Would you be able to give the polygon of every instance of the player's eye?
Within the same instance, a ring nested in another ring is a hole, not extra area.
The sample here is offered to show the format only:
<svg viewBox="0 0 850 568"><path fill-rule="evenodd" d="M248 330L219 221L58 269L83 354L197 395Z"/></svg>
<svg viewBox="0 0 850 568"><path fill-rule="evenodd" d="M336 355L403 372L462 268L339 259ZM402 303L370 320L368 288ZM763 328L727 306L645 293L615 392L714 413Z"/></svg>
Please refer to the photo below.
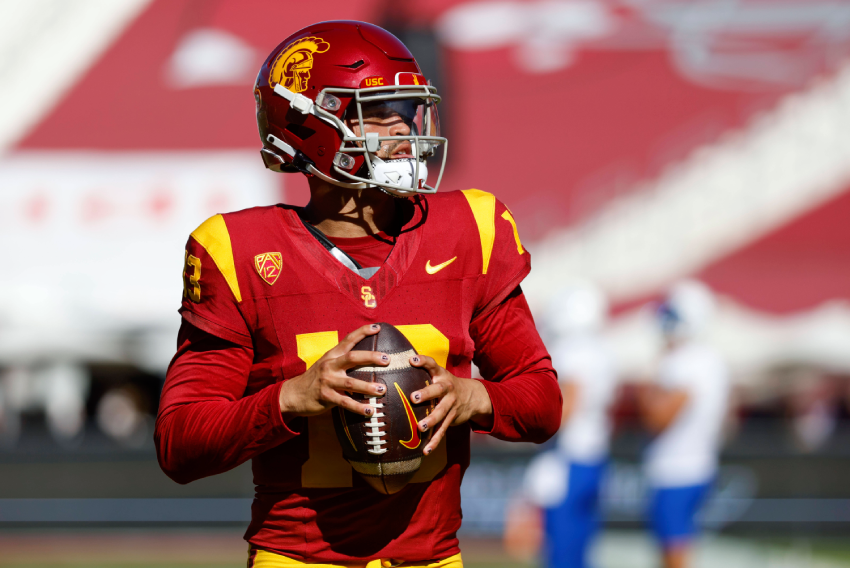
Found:
<svg viewBox="0 0 850 568"><path fill-rule="evenodd" d="M377 119L389 118L395 114L393 110L383 103L370 103L362 105L361 109L362 115L364 119L371 118L379 118Z"/></svg>
<svg viewBox="0 0 850 568"><path fill-rule="evenodd" d="M361 109L362 115L364 119L370 118L385 119L394 117L398 117L408 124L412 123L417 115L418 105L418 101L402 99L400 100L384 101L362 104Z"/></svg>

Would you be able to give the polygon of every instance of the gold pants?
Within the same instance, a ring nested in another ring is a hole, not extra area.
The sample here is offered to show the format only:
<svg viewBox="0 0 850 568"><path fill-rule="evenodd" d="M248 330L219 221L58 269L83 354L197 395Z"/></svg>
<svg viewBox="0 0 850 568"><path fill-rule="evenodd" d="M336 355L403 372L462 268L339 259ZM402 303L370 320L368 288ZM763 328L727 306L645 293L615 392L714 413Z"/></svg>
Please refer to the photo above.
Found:
<svg viewBox="0 0 850 568"><path fill-rule="evenodd" d="M440 568L463 568L462 560L460 553L442 560L398 563L391 560L374 560L364 564L309 564L263 550L256 550L253 561L249 563L249 568L283 568L295 566L312 566L316 568Z"/></svg>

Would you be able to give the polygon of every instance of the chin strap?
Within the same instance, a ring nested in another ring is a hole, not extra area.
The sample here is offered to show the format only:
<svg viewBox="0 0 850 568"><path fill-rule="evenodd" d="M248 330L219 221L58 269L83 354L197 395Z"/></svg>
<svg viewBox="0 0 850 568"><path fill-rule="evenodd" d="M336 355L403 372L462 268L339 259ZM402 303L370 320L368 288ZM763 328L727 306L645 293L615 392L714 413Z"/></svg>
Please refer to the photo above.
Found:
<svg viewBox="0 0 850 568"><path fill-rule="evenodd" d="M377 182L385 185L380 187L389 193L404 197L416 194L416 188L422 189L428 174L427 165L423 162L417 164L415 159L404 159L384 160L373 155L372 160L373 177ZM391 185L393 189L388 189L387 185Z"/></svg>
<svg viewBox="0 0 850 568"><path fill-rule="evenodd" d="M289 101L292 108L302 114L310 114L313 110L313 101L307 97L299 93L296 93L287 89L282 85L278 83L273 89L275 93Z"/></svg>
<svg viewBox="0 0 850 568"><path fill-rule="evenodd" d="M371 184L363 183L347 183L336 180L323 173L307 160L290 145L270 133L267 137L267 141L275 147L285 153L292 158L293 164L300 163L300 165L295 165L300 169L323 180L328 183L342 187L352 189L370 188Z"/></svg>
<svg viewBox="0 0 850 568"><path fill-rule="evenodd" d="M415 166L410 159L384 161L377 157L373 157L376 180L384 184L392 184L397 187L401 181L406 185L389 189L384 186L364 182L352 183L343 182L330 177L319 170L290 145L270 133L267 137L267 141L275 147L291 157L293 165L299 169L333 185L350 189L377 188L396 197L407 197L419 193L410 187L415 171ZM427 175L427 167L423 162L419 167L419 182L422 186Z"/></svg>
<svg viewBox="0 0 850 568"><path fill-rule="evenodd" d="M271 134L267 135L267 141L280 150L284 152L292 158L294 159L296 155L296 151L293 147L282 140Z"/></svg>

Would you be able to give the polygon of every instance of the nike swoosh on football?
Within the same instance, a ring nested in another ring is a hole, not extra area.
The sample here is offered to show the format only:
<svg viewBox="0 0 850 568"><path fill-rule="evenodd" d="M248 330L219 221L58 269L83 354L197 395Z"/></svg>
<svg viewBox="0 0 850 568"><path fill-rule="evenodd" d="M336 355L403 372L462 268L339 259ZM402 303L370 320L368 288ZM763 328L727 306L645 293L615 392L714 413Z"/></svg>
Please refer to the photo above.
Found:
<svg viewBox="0 0 850 568"><path fill-rule="evenodd" d="M449 260L435 266L430 265L430 259L426 263L426 272L429 274L434 274L438 272L450 264L458 257L456 256Z"/></svg>
<svg viewBox="0 0 850 568"><path fill-rule="evenodd" d="M408 419L411 432L411 438L408 440L399 440L401 445L409 449L415 449L420 445L421 441L417 425L416 417L410 403L398 383L394 383L402 402Z"/></svg>

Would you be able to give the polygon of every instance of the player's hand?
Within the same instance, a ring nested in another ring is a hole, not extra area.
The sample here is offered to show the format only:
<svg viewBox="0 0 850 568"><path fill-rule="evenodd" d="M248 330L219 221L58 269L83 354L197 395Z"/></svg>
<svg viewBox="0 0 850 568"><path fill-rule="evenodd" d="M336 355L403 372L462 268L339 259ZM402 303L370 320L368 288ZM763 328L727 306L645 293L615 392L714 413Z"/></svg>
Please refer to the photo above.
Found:
<svg viewBox="0 0 850 568"><path fill-rule="evenodd" d="M279 402L281 412L301 416L317 415L334 406L340 406L354 413L369 416L375 411L372 407L355 401L346 392L358 393L373 397L383 397L386 386L352 378L346 374L346 370L359 366L368 365L385 366L389 364L389 356L384 353L368 351L350 351L360 340L379 331L380 326L376 324L363 326L349 334L336 346L326 353L303 374L285 381L280 390Z"/></svg>
<svg viewBox="0 0 850 568"><path fill-rule="evenodd" d="M416 355L410 358L411 366L424 368L432 376L432 384L411 394L411 398L414 403L420 403L428 400L439 399L436 409L427 417L419 422L420 431L434 430L430 441L422 451L427 456L439 445L449 426L461 424L471 420L483 424L491 423L493 410L489 395L484 387L479 381L457 377L438 365L433 358L421 355Z"/></svg>

